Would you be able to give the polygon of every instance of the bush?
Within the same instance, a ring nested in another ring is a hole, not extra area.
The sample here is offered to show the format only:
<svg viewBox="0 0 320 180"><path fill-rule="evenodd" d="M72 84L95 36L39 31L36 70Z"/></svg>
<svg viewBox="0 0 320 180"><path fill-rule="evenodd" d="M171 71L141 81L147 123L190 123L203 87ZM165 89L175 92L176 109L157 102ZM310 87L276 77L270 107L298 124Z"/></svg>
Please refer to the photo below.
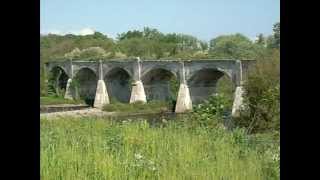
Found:
<svg viewBox="0 0 320 180"><path fill-rule="evenodd" d="M217 95L210 96L207 101L201 104L194 106L191 120L193 126L199 126L209 128L214 128L223 123L224 118L224 114L229 111L231 111L230 107L231 107L228 102L228 99L222 94L215 94Z"/></svg>
<svg viewBox="0 0 320 180"><path fill-rule="evenodd" d="M280 127L280 55L278 50L272 50L265 53L261 58L257 60L257 63L254 69L249 73L247 82L245 84L244 108L241 112L241 117L234 122L239 126L247 128L249 133L252 133L270 131L274 130L279 131Z"/></svg>

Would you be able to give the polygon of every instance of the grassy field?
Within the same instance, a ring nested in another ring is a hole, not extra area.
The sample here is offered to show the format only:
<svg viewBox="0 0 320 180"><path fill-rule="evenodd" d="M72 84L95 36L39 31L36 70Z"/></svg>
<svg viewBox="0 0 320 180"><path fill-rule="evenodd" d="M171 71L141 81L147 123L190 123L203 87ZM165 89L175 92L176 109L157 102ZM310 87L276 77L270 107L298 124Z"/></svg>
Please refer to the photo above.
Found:
<svg viewBox="0 0 320 180"><path fill-rule="evenodd" d="M210 130L199 128L189 129L180 125L178 122L170 121L157 127L149 125L146 121L132 121L128 120L121 123L102 119L86 118L75 119L69 118L63 118L56 120L41 119L41 172L41 180L58 179L86 179L90 180L99 179L161 179L166 180L183 179L201 179L234 180L241 179L246 180L279 179L279 145L273 144L250 143L242 140L246 137L243 131L239 130L228 132L221 128Z"/></svg>
<svg viewBox="0 0 320 180"><path fill-rule="evenodd" d="M55 97L51 96L47 96L45 97L40 97L40 105L50 105L67 104L83 104L85 103L81 100L73 100L65 99L62 97Z"/></svg>

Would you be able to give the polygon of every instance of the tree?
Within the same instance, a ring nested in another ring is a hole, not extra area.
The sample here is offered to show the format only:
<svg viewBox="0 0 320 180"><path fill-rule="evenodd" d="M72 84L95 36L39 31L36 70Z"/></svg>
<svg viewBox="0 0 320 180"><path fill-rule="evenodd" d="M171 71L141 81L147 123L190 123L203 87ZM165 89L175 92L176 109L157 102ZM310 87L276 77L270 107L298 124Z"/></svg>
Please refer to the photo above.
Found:
<svg viewBox="0 0 320 180"><path fill-rule="evenodd" d="M262 33L260 33L257 37L256 41L254 42L257 44L263 46L265 46L266 40Z"/></svg>
<svg viewBox="0 0 320 180"><path fill-rule="evenodd" d="M279 22L275 24L274 23L273 30L274 34L273 34L275 46L276 48L280 48L280 22Z"/></svg>
<svg viewBox="0 0 320 180"><path fill-rule="evenodd" d="M156 29L147 27L144 27L143 36L144 38L153 40L157 40L161 41L163 39L164 35Z"/></svg>
<svg viewBox="0 0 320 180"><path fill-rule="evenodd" d="M104 58L108 56L110 54L106 53L106 52L103 48L99 47L92 47L84 49L80 52L80 55L79 53L80 58L88 59L89 58L93 58L97 59L100 58Z"/></svg>
<svg viewBox="0 0 320 180"><path fill-rule="evenodd" d="M79 48L76 48L74 49L70 52L65 54L64 57L68 58L69 59L79 58L81 54L81 50L80 52Z"/></svg>
<svg viewBox="0 0 320 180"><path fill-rule="evenodd" d="M256 64L249 72L248 78L244 85L245 90L244 103L244 108L242 109L240 118L234 120L235 124L241 127L246 127L249 133L263 132L274 131L279 131L280 127L280 53L278 49L267 49L265 53L258 58Z"/></svg>
<svg viewBox="0 0 320 180"><path fill-rule="evenodd" d="M142 38L129 38L131 39L126 39L119 42L119 47L121 52L124 52L127 56L144 57L149 55L151 50L150 51L150 46L148 46L149 42Z"/></svg>
<svg viewBox="0 0 320 180"><path fill-rule="evenodd" d="M92 47L100 47L107 53L109 53L114 54L116 50L116 44L113 39L109 38L105 35L99 32L95 32L94 34L84 36L69 34L63 36L50 34L48 35L44 35L40 36L40 50L42 55L41 60L44 61L50 61L51 59L55 59L59 58L64 57L65 54L68 53L77 48L79 48L78 50L82 49L86 49ZM76 50L73 54L67 54L74 57L78 57L77 56Z"/></svg>
<svg viewBox="0 0 320 180"><path fill-rule="evenodd" d="M255 49L254 45L249 38L248 38L243 35L238 33L239 34L229 35L223 35L213 39L210 42L210 46L209 55L214 58L225 58L240 59L244 59L248 58L249 59L254 57L255 53Z"/></svg>
<svg viewBox="0 0 320 180"><path fill-rule="evenodd" d="M118 34L117 40L118 39L120 41L133 38L142 38L143 36L143 32L136 30L132 31L129 31L125 33Z"/></svg>
<svg viewBox="0 0 320 180"><path fill-rule="evenodd" d="M279 49L280 47L280 22L276 23L273 26L273 34L267 38L267 47L270 48L275 48Z"/></svg>
<svg viewBox="0 0 320 180"><path fill-rule="evenodd" d="M200 41L201 49L204 51L208 49L208 43L203 41Z"/></svg>

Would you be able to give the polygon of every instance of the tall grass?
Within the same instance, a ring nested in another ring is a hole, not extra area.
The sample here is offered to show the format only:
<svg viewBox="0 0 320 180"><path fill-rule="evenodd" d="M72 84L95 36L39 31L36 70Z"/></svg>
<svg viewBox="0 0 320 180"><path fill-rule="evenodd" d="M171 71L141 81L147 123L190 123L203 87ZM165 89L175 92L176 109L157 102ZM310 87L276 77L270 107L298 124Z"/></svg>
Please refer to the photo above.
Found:
<svg viewBox="0 0 320 180"><path fill-rule="evenodd" d="M103 108L104 111L112 112L131 113L154 113L166 111L170 111L171 109L170 105L168 102L158 101L151 101L147 103L139 102L133 103L127 104L129 103L123 103L115 101L110 104L105 105Z"/></svg>
<svg viewBox="0 0 320 180"><path fill-rule="evenodd" d="M220 129L208 130L200 128L188 129L178 125L178 123L170 121L161 127L152 127L145 121L137 121L133 122L127 121L121 123L102 119L86 118L77 119L69 118L63 118L55 120L41 119L41 180L54 179L148 179L163 179L167 180L180 179L228 179L232 180L241 179L247 180L272 179L279 179L279 160L275 156L278 152L278 145L265 148L242 141L245 135L240 129L230 133Z"/></svg>

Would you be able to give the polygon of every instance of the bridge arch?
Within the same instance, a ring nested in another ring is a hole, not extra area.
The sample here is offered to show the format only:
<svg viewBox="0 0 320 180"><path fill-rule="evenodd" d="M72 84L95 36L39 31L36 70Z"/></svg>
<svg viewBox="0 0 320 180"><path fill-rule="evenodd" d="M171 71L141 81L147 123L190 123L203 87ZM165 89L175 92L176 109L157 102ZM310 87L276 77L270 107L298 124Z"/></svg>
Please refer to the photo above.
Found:
<svg viewBox="0 0 320 180"><path fill-rule="evenodd" d="M68 74L67 73L63 67L59 66L54 66L50 68L49 71L48 83L50 91L54 91L52 92L56 94L55 95L61 96L64 95L65 89L66 91L67 82L69 78Z"/></svg>
<svg viewBox="0 0 320 180"><path fill-rule="evenodd" d="M231 75L231 74L219 68L203 68L196 71L194 71L187 81L188 87L189 85L190 94L193 104L197 104L200 103L209 97L209 96L219 92L219 90L223 90L220 87L220 86L224 86L222 87L224 91L228 93L228 95L233 94L234 88L235 88L235 84Z"/></svg>
<svg viewBox="0 0 320 180"><path fill-rule="evenodd" d="M74 75L78 74L80 71L89 71L93 73L95 73L93 74L97 77L99 76L97 70L97 68L90 66L83 66L73 65L75 66L73 72Z"/></svg>
<svg viewBox="0 0 320 180"><path fill-rule="evenodd" d="M120 70L125 72L126 73L131 77L133 76L133 72L128 67L119 65L114 65L110 64L112 65L104 65L103 68L104 69L103 72L103 77L107 76L108 74L112 73L116 70Z"/></svg>
<svg viewBox="0 0 320 180"><path fill-rule="evenodd" d="M154 70L161 69L169 72L175 76L175 78L179 78L179 74L177 69L180 69L178 68L177 68L176 64L168 65L170 64L143 64L141 71L141 77L143 77L147 74Z"/></svg>
<svg viewBox="0 0 320 180"><path fill-rule="evenodd" d="M85 67L80 69L76 72L76 73L73 79L73 86L74 84L76 98L79 98L85 100L86 103L90 105L93 105L94 100L95 96L98 78L95 72L90 68Z"/></svg>
<svg viewBox="0 0 320 180"><path fill-rule="evenodd" d="M130 73L126 69L119 67L115 67L106 73L104 77L104 80L106 84L109 97L111 97L111 101L116 100L124 103L128 103L130 99L131 91L131 85L132 77Z"/></svg>
<svg viewBox="0 0 320 180"><path fill-rule="evenodd" d="M142 75L141 79L144 85L145 93L146 93L147 101L153 100L164 101L176 101L177 93L179 86L179 78L176 73L173 72L167 69L161 68L162 67L158 67L150 70L146 72Z"/></svg>

